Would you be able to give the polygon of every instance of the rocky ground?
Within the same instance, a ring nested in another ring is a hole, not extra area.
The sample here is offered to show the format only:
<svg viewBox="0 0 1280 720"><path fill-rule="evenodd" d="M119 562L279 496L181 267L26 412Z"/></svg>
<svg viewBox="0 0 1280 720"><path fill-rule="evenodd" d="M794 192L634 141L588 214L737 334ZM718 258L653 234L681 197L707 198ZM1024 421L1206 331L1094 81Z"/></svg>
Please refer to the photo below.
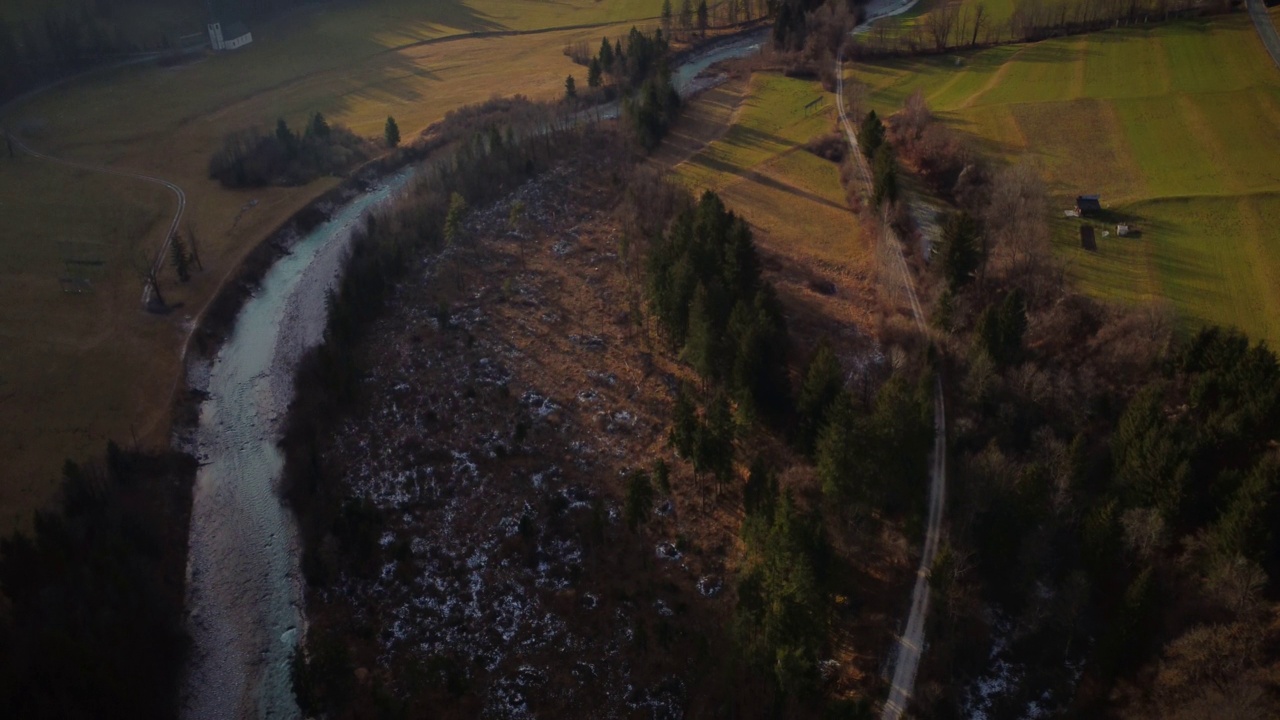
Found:
<svg viewBox="0 0 1280 720"><path fill-rule="evenodd" d="M403 692L406 666L417 665L433 678L453 678L443 717L698 717L736 705L757 713L730 662L735 570L740 558L741 493L698 483L666 446L673 392L692 377L640 323L638 278L625 272L627 248L618 207L624 194L618 179L584 154L526 184L502 202L469 213L463 239L442 254L426 257L396 289L391 307L365 342L367 372L357 409L331 441L322 461L345 476L350 495L382 518L372 565L346 568L334 582L308 591L310 621L363 639L356 676ZM887 647L886 616L901 599L887 594L844 618L826 671L851 688L879 663L866 649L866 634ZM627 476L661 458L673 466L670 489L658 491L650 519L634 532L621 521ZM907 564L899 537L874 537L879 567L857 571L859 579L885 592ZM831 322L830 334L862 343L867 358L876 356L865 337ZM797 469L782 479L801 487L813 485L811 471ZM863 555L871 549L834 538L840 553ZM787 454L786 448L752 447L742 451ZM511 207L523 206L523 222L511 224ZM844 342L841 355L858 354Z"/></svg>

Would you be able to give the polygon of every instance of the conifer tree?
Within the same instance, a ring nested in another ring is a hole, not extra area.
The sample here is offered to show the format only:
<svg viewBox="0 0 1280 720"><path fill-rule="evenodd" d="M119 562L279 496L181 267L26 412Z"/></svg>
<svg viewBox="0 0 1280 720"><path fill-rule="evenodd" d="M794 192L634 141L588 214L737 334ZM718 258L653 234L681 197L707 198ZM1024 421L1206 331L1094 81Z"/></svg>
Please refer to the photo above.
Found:
<svg viewBox="0 0 1280 720"><path fill-rule="evenodd" d="M615 55L612 47L606 37L602 39L601 46L598 55L599 62L602 70L607 73L612 73L614 69L615 59Z"/></svg>
<svg viewBox="0 0 1280 720"><path fill-rule="evenodd" d="M979 245L979 229L977 221L966 212L962 211L948 216L943 228L942 241L939 251L941 256L940 267L947 282L950 292L954 293L971 280L981 261L981 253Z"/></svg>
<svg viewBox="0 0 1280 720"><path fill-rule="evenodd" d="M700 0L696 13L697 17L697 24L700 35L705 36L708 28L709 20L709 11L705 0Z"/></svg>
<svg viewBox="0 0 1280 720"><path fill-rule="evenodd" d="M865 118L859 130L858 137L859 145L865 157L873 158L885 139L885 128L874 110L870 110Z"/></svg>
<svg viewBox="0 0 1280 720"><path fill-rule="evenodd" d="M672 446L681 457L687 460L693 460L695 453L700 424L693 399L687 389L683 385L677 395L673 411L673 422L669 435L669 439Z"/></svg>
<svg viewBox="0 0 1280 720"><path fill-rule="evenodd" d="M590 62L588 68L588 87L594 89L600 87L602 83L602 74L601 63L598 58L593 58Z"/></svg>
<svg viewBox="0 0 1280 720"><path fill-rule="evenodd" d="M394 118L388 115L384 130L384 134L386 143L389 148L394 148L399 145L401 138L400 131Z"/></svg>
<svg viewBox="0 0 1280 720"><path fill-rule="evenodd" d="M797 430L797 446L802 453L812 456L826 423L831 408L840 398L843 391L843 372L833 351L827 343L822 342L807 367L797 402L798 425Z"/></svg>

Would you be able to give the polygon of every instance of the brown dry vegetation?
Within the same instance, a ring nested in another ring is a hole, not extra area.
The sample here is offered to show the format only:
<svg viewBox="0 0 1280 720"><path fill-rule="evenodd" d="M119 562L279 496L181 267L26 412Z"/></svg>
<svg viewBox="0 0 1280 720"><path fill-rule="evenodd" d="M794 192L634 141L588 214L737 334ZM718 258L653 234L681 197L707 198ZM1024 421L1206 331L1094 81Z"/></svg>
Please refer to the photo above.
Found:
<svg viewBox="0 0 1280 720"><path fill-rule="evenodd" d="M736 481L718 492L667 448L672 398L681 383L697 383L691 370L673 358L640 313L644 222L675 196L643 171L623 186L615 168L626 164L610 135L587 134L584 151L493 205L471 211L462 243L422 262L396 290L391 308L362 341L358 364L367 370L357 405L338 433L321 443L324 474L346 477L351 496L384 509L380 547L364 578L351 577L309 594L312 653L330 636L377 638L358 644L351 662L374 673L357 695L367 701L386 688L398 693L404 675L375 669L423 663L438 681L429 706L462 716L513 701L558 717L599 717L674 702L695 718L726 707L739 716L757 716L764 690L747 685L733 645L734 577L742 560L740 466ZM839 697L875 696L879 665L909 581L908 545L897 530L877 519L852 526L832 512L825 522L837 562L830 604L832 657L840 663L828 688ZM792 365L805 361L816 338L825 338L842 358L862 358L863 375L877 373L872 340L849 326L846 313L811 290L783 292L788 322L801 342ZM758 429L739 441L742 464L759 454L786 469L780 481L806 506L820 506L815 474L780 441ZM620 522L628 472L649 468L661 457L672 467L669 493L659 492L656 511L636 533ZM798 289L808 276L806 268L777 254L759 237L768 280ZM473 682L462 690L440 679L461 668ZM514 201L523 202L526 220L515 230L507 221ZM660 557L663 544L680 552L676 560ZM494 636L494 627L514 628L506 640Z"/></svg>
<svg viewBox="0 0 1280 720"><path fill-rule="evenodd" d="M186 190L188 203L183 226L197 235L204 267L189 283L178 285L169 264L160 273L165 298L176 309L166 317L147 316L140 309L141 283L133 267L159 247L175 205L171 194L145 183L67 169L28 157L0 158L0 208L8 221L0 229L0 246L11 259L0 287L0 451L7 477L0 484L0 530L28 526L32 511L51 502L62 457L88 457L110 439L152 447L168 441L172 392L179 382L181 348L201 312L254 248L301 209L339 183L328 177L301 187L229 191L208 178L208 158L226 133L254 126L267 127L283 116L297 129L316 110L366 137L380 137L387 114L395 115L406 138L416 135L454 108L517 90L539 100L559 97L566 73L582 73L560 50L570 40L622 35L631 24L503 37L465 37L433 43L403 43L390 49L382 45L397 38L344 36L331 59L299 51L299 44L336 29L318 21L265 27L260 40L244 52L168 68L132 67L73 82L4 111L4 122L41 150L74 160L167 178ZM57 289L65 258L87 253L65 249L65 243L93 243L92 254L107 261L90 295L66 295Z"/></svg>

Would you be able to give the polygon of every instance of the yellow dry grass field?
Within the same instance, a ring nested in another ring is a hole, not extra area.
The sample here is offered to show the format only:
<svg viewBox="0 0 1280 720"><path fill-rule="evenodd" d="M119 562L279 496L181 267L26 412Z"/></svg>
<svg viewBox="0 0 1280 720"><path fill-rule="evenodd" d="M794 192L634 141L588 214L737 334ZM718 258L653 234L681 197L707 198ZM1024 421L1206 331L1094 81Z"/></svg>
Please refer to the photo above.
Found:
<svg viewBox="0 0 1280 720"><path fill-rule="evenodd" d="M759 71L747 82L737 81L705 94L692 104L687 113L698 120L694 131L686 131L685 120L673 130L674 142L662 152L682 161L676 167L676 178L696 191L708 189L718 192L727 205L744 216L755 229L758 243L773 267L772 278L784 301L801 317L813 313L842 321L844 327L868 328L874 292L871 287L871 247L851 213L840 181L838 166L807 151L803 146L812 138L834 131L834 101L817 83ZM687 156L694 143L713 140L691 156ZM834 295L814 291L827 283L834 285ZM727 123L717 133L716 122Z"/></svg>
<svg viewBox="0 0 1280 720"><path fill-rule="evenodd" d="M41 151L80 162L162 177L184 188L188 202L183 227L195 230L205 270L181 286L166 265L161 286L175 312L163 317L145 315L140 306L141 282L134 267L159 248L176 203L164 189L137 181L73 170L29 157L0 160L0 361L0 533L22 525L51 499L63 458L86 459L100 454L108 439L151 446L167 441L172 390L179 379L181 346L196 316L248 252L291 215L337 182L330 177L299 187L229 191L207 178L208 159L226 133L254 126L269 127L282 117L298 128L316 111L362 135L380 137L386 116L393 115L408 139L452 109L497 95L524 94L539 100L560 97L566 74L586 75L561 52L567 43L618 36L659 13L659 0L541 2L521 0L421 3L404 0L379 0L355 5L326 6L253 27L255 43L237 52L206 56L180 67L134 66L88 76L4 109L0 121ZM59 283L71 268L90 277L93 293L64 294Z"/></svg>

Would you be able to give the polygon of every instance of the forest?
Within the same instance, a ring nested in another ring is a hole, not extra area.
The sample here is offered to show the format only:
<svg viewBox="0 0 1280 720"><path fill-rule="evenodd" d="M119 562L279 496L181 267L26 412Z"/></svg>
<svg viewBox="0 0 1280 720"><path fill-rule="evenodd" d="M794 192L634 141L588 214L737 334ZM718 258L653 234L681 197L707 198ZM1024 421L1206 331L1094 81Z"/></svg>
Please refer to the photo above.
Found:
<svg viewBox="0 0 1280 720"><path fill-rule="evenodd" d="M196 460L185 454L150 455L123 449L111 442L103 461L85 465L65 463L60 507L38 515L31 534L17 533L0 541L0 589L7 604L0 618L0 714L12 718L52 719L97 718L176 718L179 683L189 641L184 625L186 546Z"/></svg>

